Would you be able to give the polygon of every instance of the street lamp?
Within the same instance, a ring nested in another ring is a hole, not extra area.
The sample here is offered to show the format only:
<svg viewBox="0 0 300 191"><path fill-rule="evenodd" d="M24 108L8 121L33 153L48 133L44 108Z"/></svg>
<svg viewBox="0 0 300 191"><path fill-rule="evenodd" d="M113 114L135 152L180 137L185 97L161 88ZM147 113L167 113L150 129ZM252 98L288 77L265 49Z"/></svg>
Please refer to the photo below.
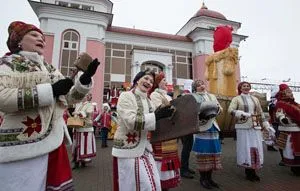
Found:
<svg viewBox="0 0 300 191"><path fill-rule="evenodd" d="M291 80L291 78L286 79L288 80L282 80L282 82L290 82Z"/></svg>
<svg viewBox="0 0 300 191"><path fill-rule="evenodd" d="M244 80L249 77L246 76L242 76L241 75L242 81L246 81Z"/></svg>

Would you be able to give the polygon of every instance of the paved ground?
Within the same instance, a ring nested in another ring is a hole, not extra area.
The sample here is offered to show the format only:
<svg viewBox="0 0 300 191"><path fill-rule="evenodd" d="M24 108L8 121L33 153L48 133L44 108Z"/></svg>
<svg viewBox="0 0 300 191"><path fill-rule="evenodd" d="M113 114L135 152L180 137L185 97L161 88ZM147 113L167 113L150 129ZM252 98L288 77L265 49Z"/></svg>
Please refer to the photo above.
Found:
<svg viewBox="0 0 300 191"><path fill-rule="evenodd" d="M225 138L223 146L223 158L222 162L223 166L223 170L215 173L214 176L215 181L219 183L221 187L220 189L215 189L213 190L236 191L287 191L300 191L300 177L293 176L288 167L282 167L277 165L280 160L279 152L265 151L265 160L264 167L260 170L259 174L261 177L261 182L256 182L254 183L246 180L244 174L244 169L236 167L235 142L232 138ZM104 149L100 147L100 141L97 141L97 156L86 168L77 169L73 171L73 175L76 191L112 191L112 164L111 149L112 141L109 141L109 147ZM195 178L191 180L189 179L183 179L180 187L171 190L176 191L186 191L207 190L202 188L199 181L199 174L197 174ZM192 152L191 155L191 167L196 170L195 160Z"/></svg>

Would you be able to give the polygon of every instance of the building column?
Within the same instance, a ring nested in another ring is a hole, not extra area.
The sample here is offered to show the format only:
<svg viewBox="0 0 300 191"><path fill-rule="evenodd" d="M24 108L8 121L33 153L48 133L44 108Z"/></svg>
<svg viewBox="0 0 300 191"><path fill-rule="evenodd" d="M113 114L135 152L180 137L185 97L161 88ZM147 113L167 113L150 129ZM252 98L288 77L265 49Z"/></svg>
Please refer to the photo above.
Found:
<svg viewBox="0 0 300 191"><path fill-rule="evenodd" d="M205 72L206 68L205 61L208 56L209 55L203 54L202 55L198 55L194 57L193 58L193 64L192 62L193 68L193 77L194 81L196 79L205 80Z"/></svg>
<svg viewBox="0 0 300 191"><path fill-rule="evenodd" d="M173 67L175 67L171 64L170 64L165 67L166 71L165 72L167 84L173 84L172 75Z"/></svg>
<svg viewBox="0 0 300 191"><path fill-rule="evenodd" d="M54 43L54 35L48 34L44 34L45 38L46 45L43 56L44 56L45 59L47 63L52 64L53 51Z"/></svg>
<svg viewBox="0 0 300 191"><path fill-rule="evenodd" d="M86 46L86 51L93 59L98 58L98 61L100 62L100 66L99 64L96 74L93 76L93 80L94 84L93 83L93 88L91 91L93 97L92 101L97 103L98 104L98 108L102 108L103 97L104 83L104 77L105 57L105 46L103 42L96 40L87 40Z"/></svg>

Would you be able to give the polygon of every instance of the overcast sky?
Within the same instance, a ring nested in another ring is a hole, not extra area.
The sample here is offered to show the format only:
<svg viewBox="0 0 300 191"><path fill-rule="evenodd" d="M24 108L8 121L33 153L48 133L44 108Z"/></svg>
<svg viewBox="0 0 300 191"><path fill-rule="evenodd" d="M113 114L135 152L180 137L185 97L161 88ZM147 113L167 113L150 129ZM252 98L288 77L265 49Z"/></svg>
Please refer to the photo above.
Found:
<svg viewBox="0 0 300 191"><path fill-rule="evenodd" d="M204 0L208 9L217 11L221 13L229 20L243 23L238 33L249 37L246 41L242 41L240 47L239 51L241 58L241 73L249 79L260 79L265 78L275 80L285 80L289 78L293 81L300 82L299 67L299 50L296 46L300 44L300 28L299 23L300 13L298 10L300 6L300 1L294 0ZM174 34L199 10L202 4L203 0L110 0L114 3L113 8L113 25L118 26L127 27L160 32ZM7 50L6 44L7 36L7 28L10 22L16 20L20 20L37 25L40 24L35 14L26 0L8 0L2 3L0 10L0 32L1 36L0 47L0 55L3 55Z"/></svg>

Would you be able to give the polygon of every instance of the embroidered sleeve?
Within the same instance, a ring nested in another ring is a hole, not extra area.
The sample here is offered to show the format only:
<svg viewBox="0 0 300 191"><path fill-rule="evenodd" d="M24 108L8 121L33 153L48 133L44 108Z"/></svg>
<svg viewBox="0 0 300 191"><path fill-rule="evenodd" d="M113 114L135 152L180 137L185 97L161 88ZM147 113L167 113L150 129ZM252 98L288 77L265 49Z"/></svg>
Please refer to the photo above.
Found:
<svg viewBox="0 0 300 191"><path fill-rule="evenodd" d="M238 97L234 97L231 102L229 106L228 111L231 115L236 116L236 112L238 111Z"/></svg>
<svg viewBox="0 0 300 191"><path fill-rule="evenodd" d="M117 109L119 116L120 119L128 130L132 131L133 130L141 130L145 129L150 130L154 130L155 128L155 118L154 113L152 113L144 114L144 112L143 103L141 106L138 100L136 101L134 96L129 95L133 93L129 92L124 92L119 97Z"/></svg>
<svg viewBox="0 0 300 191"><path fill-rule="evenodd" d="M74 85L66 96L69 105L70 104L74 104L80 102L90 90L91 90L93 81L88 85L82 85L79 80L79 78L80 74L78 74L74 81Z"/></svg>
<svg viewBox="0 0 300 191"><path fill-rule="evenodd" d="M54 99L52 93L52 89L50 84L41 84L31 88L6 88L2 86L0 86L0 107L1 111L6 112L13 112L40 107L46 106L52 104L52 103Z"/></svg>
<svg viewBox="0 0 300 191"><path fill-rule="evenodd" d="M153 92L150 96L150 98L152 102L155 106L155 108L158 108L161 104L162 106L162 99L160 94L156 92Z"/></svg>

